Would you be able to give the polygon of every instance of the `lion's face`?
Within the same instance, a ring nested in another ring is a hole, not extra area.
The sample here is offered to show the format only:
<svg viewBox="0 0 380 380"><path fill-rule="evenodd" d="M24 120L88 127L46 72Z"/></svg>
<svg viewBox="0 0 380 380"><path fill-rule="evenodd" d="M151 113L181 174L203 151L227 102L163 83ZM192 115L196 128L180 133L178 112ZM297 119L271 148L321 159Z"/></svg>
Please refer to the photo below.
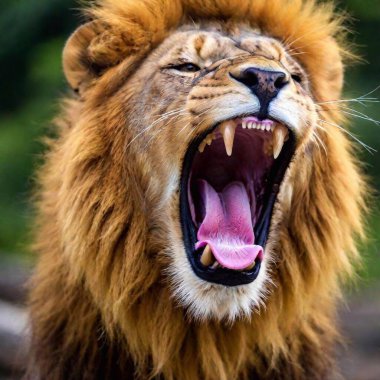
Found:
<svg viewBox="0 0 380 380"><path fill-rule="evenodd" d="M153 238L163 249L168 258L168 268L163 268L170 280L177 299L197 317L233 318L241 313L247 314L260 303L271 276L268 269L273 258L271 250L276 243L276 234L269 226L281 223L285 209L291 205L292 185L288 168L298 149L312 139L317 117L316 107L310 94L307 76L303 69L289 54L281 43L254 30L241 26L227 30L209 25L200 29L188 27L172 34L147 58L134 75L125 85L125 89L140 89L129 98L127 123L132 130L132 137L125 149L144 150L150 176L147 194L150 226L160 226L160 233Z"/></svg>

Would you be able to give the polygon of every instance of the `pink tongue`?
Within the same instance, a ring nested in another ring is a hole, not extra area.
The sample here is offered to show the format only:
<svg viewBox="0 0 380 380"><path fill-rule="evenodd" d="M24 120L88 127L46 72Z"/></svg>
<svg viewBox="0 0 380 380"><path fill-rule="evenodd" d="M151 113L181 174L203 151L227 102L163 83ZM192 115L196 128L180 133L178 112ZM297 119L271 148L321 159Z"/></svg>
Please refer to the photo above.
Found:
<svg viewBox="0 0 380 380"><path fill-rule="evenodd" d="M258 255L263 255L263 247L254 244L255 237L253 232L251 212L247 191L241 182L234 182L227 185L221 193L217 193L211 185L206 180L199 180L200 194L204 204L205 212L205 217L198 231L197 238L196 249L203 247L209 244L216 260L224 267L235 270L241 270L253 264Z"/></svg>

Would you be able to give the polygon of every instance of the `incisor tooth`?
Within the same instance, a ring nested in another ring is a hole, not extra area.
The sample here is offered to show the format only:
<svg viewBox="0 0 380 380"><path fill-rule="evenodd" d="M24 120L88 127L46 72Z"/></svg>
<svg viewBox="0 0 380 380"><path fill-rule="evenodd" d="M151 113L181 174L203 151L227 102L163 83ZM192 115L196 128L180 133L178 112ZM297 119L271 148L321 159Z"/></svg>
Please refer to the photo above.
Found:
<svg viewBox="0 0 380 380"><path fill-rule="evenodd" d="M247 122L243 121L242 124L242 128L245 129L247 128Z"/></svg>
<svg viewBox="0 0 380 380"><path fill-rule="evenodd" d="M277 159L280 154L284 144L288 136L288 130L285 126L278 124L275 128L273 134L273 155L274 159Z"/></svg>
<svg viewBox="0 0 380 380"><path fill-rule="evenodd" d="M235 123L232 121L226 121L221 125L219 130L222 135L224 142L226 150L228 156L231 156L233 148L234 138L236 127Z"/></svg>
<svg viewBox="0 0 380 380"><path fill-rule="evenodd" d="M214 263L215 260L210 247L211 246L207 245L204 250L200 259L201 263L205 266L209 266Z"/></svg>

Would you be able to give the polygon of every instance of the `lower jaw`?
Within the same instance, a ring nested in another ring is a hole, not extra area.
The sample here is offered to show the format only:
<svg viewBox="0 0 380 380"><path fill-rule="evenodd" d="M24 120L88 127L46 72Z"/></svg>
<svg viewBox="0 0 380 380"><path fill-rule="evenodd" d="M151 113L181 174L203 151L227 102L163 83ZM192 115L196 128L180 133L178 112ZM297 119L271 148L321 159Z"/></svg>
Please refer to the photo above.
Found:
<svg viewBox="0 0 380 380"><path fill-rule="evenodd" d="M216 268L206 267L201 264L200 259L203 248L196 250L195 245L197 241L197 232L192 222L192 218L190 209L187 189L193 160L197 151L199 145L209 133L218 126L215 126L193 141L185 155L180 186L180 218L184 243L188 259L195 274L204 281L230 287L250 284L258 278L262 264L261 259L257 259L253 268L249 270L238 271L220 267ZM276 201L284 175L290 163L295 151L295 138L291 133L288 140L285 144L280 156L274 162L268 179L269 183L268 190L264 196L263 206L259 217L254 227L255 240L255 244L265 247L268 238L274 205Z"/></svg>

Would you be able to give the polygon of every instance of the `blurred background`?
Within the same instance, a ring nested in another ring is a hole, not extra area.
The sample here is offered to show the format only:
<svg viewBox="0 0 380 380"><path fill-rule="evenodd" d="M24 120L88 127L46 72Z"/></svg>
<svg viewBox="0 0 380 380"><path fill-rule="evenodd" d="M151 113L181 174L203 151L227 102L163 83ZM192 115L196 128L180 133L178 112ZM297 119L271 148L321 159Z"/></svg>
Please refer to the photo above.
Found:
<svg viewBox="0 0 380 380"><path fill-rule="evenodd" d="M32 224L32 208L29 201L33 184L33 173L40 163L43 151L42 136L49 133L50 122L57 111L59 98L65 95L67 88L61 69L61 52L65 41L81 20L77 10L78 2L71 0L0 0L0 71L1 75L0 90L0 379L11 378L10 372L17 373L24 359L23 346L20 342L20 332L24 329L26 316L23 306L25 294L23 285L28 277L34 259L29 250L30 235L29 230ZM340 316L343 327L348 337L346 350L341 353L341 362L347 379L358 380L380 380L380 215L378 197L373 203L373 211L368 221L369 240L360 248L365 263L360 270L360 277L356 284L347 289L349 302L343 306ZM354 31L351 38L365 62L347 69L344 99L355 99L364 95L368 98L380 98L380 16L380 0L347 0L338 2L339 7L348 11L352 16L350 27ZM360 147L360 157L376 191L380 188L380 126L368 119L380 120L380 102L344 103L348 117L352 115L351 132L372 150Z"/></svg>

